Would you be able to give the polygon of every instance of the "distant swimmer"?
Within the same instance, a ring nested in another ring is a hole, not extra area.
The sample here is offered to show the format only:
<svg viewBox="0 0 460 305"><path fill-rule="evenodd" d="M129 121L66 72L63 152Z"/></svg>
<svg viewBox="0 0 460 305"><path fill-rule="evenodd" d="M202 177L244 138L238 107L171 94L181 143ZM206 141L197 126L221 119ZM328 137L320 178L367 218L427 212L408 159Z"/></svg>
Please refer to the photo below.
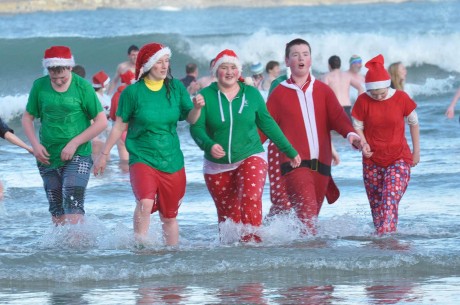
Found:
<svg viewBox="0 0 460 305"><path fill-rule="evenodd" d="M407 70L403 63L401 62L396 62L389 65L388 70L391 80L391 88L399 90L404 91L404 87L406 79L407 74Z"/></svg>
<svg viewBox="0 0 460 305"><path fill-rule="evenodd" d="M451 119L454 117L455 113L455 107L457 103L460 98L460 88L459 88L456 93L452 99L450 104L446 111L445 116L446 114L447 118ZM459 120L460 122L460 118L459 116Z"/></svg>
<svg viewBox="0 0 460 305"><path fill-rule="evenodd" d="M364 89L365 79L363 74L361 74L362 64L362 59L360 56L356 55L352 55L349 60L349 68L346 72L350 74L353 79L355 79L355 81L360 83L364 91Z"/></svg>
<svg viewBox="0 0 460 305"><path fill-rule="evenodd" d="M136 62L139 51L139 48L135 45L131 45L128 49L127 53L128 55L128 60L119 64L117 68L116 72L108 88L107 94L108 93L110 95L114 93L119 85L120 77L122 74L128 70L131 70L135 74Z"/></svg>
<svg viewBox="0 0 460 305"><path fill-rule="evenodd" d="M328 62L329 66L329 72L323 75L322 79L334 92L339 102L342 106L350 119L351 119L351 109L350 90L350 86L354 87L358 91L358 95L364 92L364 91L360 83L353 78L349 73L340 70L341 64L340 57L334 55L329 58Z"/></svg>
<svg viewBox="0 0 460 305"><path fill-rule="evenodd" d="M206 87L217 80L216 76L212 73L212 68L214 64L215 59L214 58L210 61L209 68L210 75L199 78L197 82L199 86L198 90Z"/></svg>

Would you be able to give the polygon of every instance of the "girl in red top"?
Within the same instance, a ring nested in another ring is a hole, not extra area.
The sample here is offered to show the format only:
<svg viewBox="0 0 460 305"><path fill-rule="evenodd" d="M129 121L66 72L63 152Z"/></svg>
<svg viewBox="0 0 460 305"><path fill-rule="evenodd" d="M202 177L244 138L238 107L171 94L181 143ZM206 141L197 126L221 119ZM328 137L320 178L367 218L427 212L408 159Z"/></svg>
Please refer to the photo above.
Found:
<svg viewBox="0 0 460 305"><path fill-rule="evenodd" d="M362 137L363 169L363 176L365 187L371 208L373 220L377 234L381 235L390 232L395 232L397 228L399 203L406 190L410 177L410 168L418 164L420 160L419 129L415 102L403 91L390 88L390 77L384 66L384 59L382 55L378 55L365 64L368 69L365 79L367 94L360 94L352 110L352 115L356 132ZM405 118L408 123L412 140L412 153L405 137Z"/></svg>

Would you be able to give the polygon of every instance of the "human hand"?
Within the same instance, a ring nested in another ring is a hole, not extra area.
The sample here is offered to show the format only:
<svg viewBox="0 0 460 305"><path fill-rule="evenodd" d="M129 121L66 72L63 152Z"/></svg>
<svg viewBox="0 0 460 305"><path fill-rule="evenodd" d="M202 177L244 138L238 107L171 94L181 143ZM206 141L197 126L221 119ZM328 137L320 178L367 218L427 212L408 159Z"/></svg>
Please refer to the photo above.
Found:
<svg viewBox="0 0 460 305"><path fill-rule="evenodd" d="M204 97L200 94L197 94L193 99L194 108L199 109L200 109L205 105L205 101Z"/></svg>
<svg viewBox="0 0 460 305"><path fill-rule="evenodd" d="M104 172L106 167L107 157L106 155L102 153L102 150L97 157L94 163L93 168L93 172L94 176L102 175Z"/></svg>
<svg viewBox="0 0 460 305"><path fill-rule="evenodd" d="M211 154L215 159L219 159L225 156L226 154L224 150L220 144L214 144L211 149Z"/></svg>
<svg viewBox="0 0 460 305"><path fill-rule="evenodd" d="M50 164L49 159L50 154L49 154L44 146L40 144L39 144L35 146L37 147L33 147L33 154L37 160L41 163L48 165Z"/></svg>
<svg viewBox="0 0 460 305"><path fill-rule="evenodd" d="M413 162L411 166L413 167L417 165L420 161L420 151L413 151L412 155L413 159Z"/></svg>
<svg viewBox="0 0 460 305"><path fill-rule="evenodd" d="M300 156L298 153L294 158L290 159L290 164L292 168L296 168L300 166L301 160Z"/></svg>
<svg viewBox="0 0 460 305"><path fill-rule="evenodd" d="M362 146L362 153L364 157L369 158L373 155L373 153L369 144L368 143L364 143Z"/></svg>
<svg viewBox="0 0 460 305"><path fill-rule="evenodd" d="M353 147L354 148L360 151L362 151L363 147L362 146L362 142L360 138L356 136L353 135L349 137L349 141L350 143Z"/></svg>
<svg viewBox="0 0 460 305"><path fill-rule="evenodd" d="M193 95L197 93L201 88L201 85L196 81L192 81L188 87L187 88L187 92L188 90L189 94Z"/></svg>
<svg viewBox="0 0 460 305"><path fill-rule="evenodd" d="M340 163L340 159L339 155L335 149L332 149L332 165L335 166L339 164Z"/></svg>
<svg viewBox="0 0 460 305"><path fill-rule="evenodd" d="M452 106L448 107L445 114L447 118L451 119L454 118L455 113L454 108L455 107L450 107Z"/></svg>
<svg viewBox="0 0 460 305"><path fill-rule="evenodd" d="M73 157L78 147L78 145L74 144L71 140L63 149L61 152L61 160L63 161L67 161L72 160Z"/></svg>

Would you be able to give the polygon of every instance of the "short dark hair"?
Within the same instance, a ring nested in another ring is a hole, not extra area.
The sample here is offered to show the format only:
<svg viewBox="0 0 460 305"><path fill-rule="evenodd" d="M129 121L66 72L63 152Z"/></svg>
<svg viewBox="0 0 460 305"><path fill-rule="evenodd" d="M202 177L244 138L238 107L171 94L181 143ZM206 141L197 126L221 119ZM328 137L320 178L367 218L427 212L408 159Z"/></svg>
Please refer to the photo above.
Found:
<svg viewBox="0 0 460 305"><path fill-rule="evenodd" d="M270 61L266 64L266 66L265 70L268 74L269 72L269 71L273 69L275 67L280 65L278 61L272 61L274 60Z"/></svg>
<svg viewBox="0 0 460 305"><path fill-rule="evenodd" d="M289 56L290 50L292 46L297 45L301 45L303 44L308 46L310 52L311 54L311 48L310 44L306 41L300 38L297 38L291 41L286 44L285 53L285 58L288 58Z"/></svg>
<svg viewBox="0 0 460 305"><path fill-rule="evenodd" d="M186 74L194 73L197 69L197 64L193 63L188 63L185 68Z"/></svg>
<svg viewBox="0 0 460 305"><path fill-rule="evenodd" d="M85 78L86 77L86 73L85 68L81 65L76 65L72 68L72 72L73 72L83 78Z"/></svg>
<svg viewBox="0 0 460 305"><path fill-rule="evenodd" d="M128 55L133 51L139 51L139 48L135 45L131 45L128 49L127 53Z"/></svg>
<svg viewBox="0 0 460 305"><path fill-rule="evenodd" d="M335 55L334 55L330 57L328 61L329 65L331 68L332 69L340 69L341 65L341 60L339 56Z"/></svg>
<svg viewBox="0 0 460 305"><path fill-rule="evenodd" d="M69 70L72 68L69 66L55 66L51 67L48 67L48 71L52 71L54 73L60 73L65 70Z"/></svg>

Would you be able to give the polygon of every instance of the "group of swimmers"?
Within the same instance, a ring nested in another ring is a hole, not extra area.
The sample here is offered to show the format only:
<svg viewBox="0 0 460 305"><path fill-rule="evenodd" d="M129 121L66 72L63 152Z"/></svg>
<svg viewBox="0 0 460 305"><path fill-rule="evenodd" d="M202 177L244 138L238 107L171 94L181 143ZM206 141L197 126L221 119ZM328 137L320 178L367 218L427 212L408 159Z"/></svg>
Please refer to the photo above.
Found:
<svg viewBox="0 0 460 305"><path fill-rule="evenodd" d="M24 131L32 146L15 143L34 154L43 181L53 223L57 225L83 222L85 194L91 171L96 175L104 174L111 148L123 138L129 157L129 176L136 203L133 219L135 237L141 243L147 242L151 214L158 210L162 224L164 240L167 245L177 245L179 241L179 226L176 218L185 193L186 183L184 160L176 128L179 121L186 120L190 125L190 133L199 148L204 151L203 169L205 182L216 207L219 223L229 220L246 225L240 238L242 242L261 242L258 230L262 224L262 195L267 173L270 181L271 206L268 218L293 211L305 226L305 234L315 234L317 219L324 199L334 204L340 193L331 176L333 153L331 145L331 130L341 135L363 156L363 177L376 232L380 235L397 231L398 207L410 179L410 169L420 162L419 128L415 102L402 90L392 88L390 75L385 68L383 55L378 55L366 63L365 92L359 95L350 113L353 123L328 83L336 77L332 73L323 77L324 83L310 74L312 62L310 44L299 37L287 43L285 49L285 63L291 74L281 76L273 82L266 102L257 88L244 82L241 62L234 50L224 49L211 61L211 75L215 80L192 97L182 82L172 77L170 66L171 49L160 43L149 43L138 49L130 49L128 61L119 65L112 83L106 73L93 76L92 84L72 71L76 61L69 47L53 46L44 51L43 65L48 73L33 83L22 121ZM128 70L133 75L119 92L117 102L111 114L105 113L94 86L108 86L108 93L115 91L116 83ZM90 143L108 127L108 117L114 121L109 134L94 154ZM405 117L409 125L412 142L412 150L405 139ZM34 120L40 119L40 137L36 136ZM267 156L262 144L269 139ZM361 59L357 57L349 63L361 64Z"/></svg>

